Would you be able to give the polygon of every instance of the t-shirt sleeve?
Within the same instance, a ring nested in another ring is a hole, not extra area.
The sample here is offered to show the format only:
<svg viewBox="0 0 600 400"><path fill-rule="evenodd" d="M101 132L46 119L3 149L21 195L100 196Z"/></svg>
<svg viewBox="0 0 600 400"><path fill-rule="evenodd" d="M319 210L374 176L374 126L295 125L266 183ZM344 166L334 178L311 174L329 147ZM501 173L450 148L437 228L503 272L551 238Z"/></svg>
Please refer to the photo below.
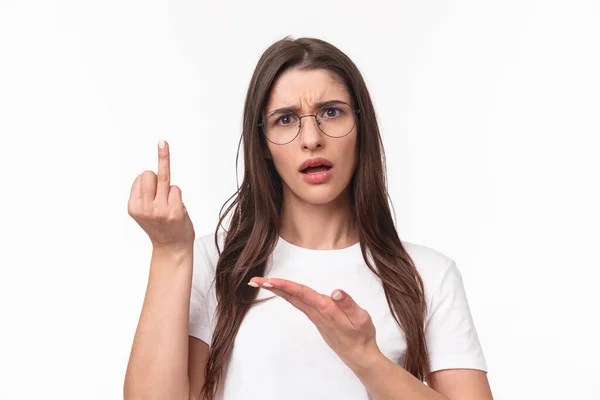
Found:
<svg viewBox="0 0 600 400"><path fill-rule="evenodd" d="M212 336L212 322L209 314L210 310L209 291L213 278L211 261L205 245L201 237L194 242L194 254L192 284L191 291L189 319L189 335L197 338L210 345Z"/></svg>
<svg viewBox="0 0 600 400"><path fill-rule="evenodd" d="M454 260L450 259L449 264L439 285L432 296L425 332L430 361L431 373L438 370L460 368L488 371L486 362L472 317L465 292L461 274Z"/></svg>

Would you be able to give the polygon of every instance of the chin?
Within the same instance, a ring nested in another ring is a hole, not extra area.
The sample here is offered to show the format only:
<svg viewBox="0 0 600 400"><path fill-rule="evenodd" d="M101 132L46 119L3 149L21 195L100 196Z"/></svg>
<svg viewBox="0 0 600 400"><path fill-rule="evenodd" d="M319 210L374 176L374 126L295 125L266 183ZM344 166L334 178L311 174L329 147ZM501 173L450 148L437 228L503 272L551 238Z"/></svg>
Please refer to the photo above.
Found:
<svg viewBox="0 0 600 400"><path fill-rule="evenodd" d="M294 186L287 185L286 182L282 179L284 195L292 195L303 202L314 205L325 205L339 200L340 196L346 194L344 188L348 188L349 181L346 185L340 185L340 182L330 181L326 183L314 185L308 184L302 181L298 182L294 182Z"/></svg>
<svg viewBox="0 0 600 400"><path fill-rule="evenodd" d="M323 185L320 187L313 187L296 192L296 195L301 199L307 203L317 205L321 205L328 204L335 201L340 195L342 191L336 189L338 188L327 187L327 185Z"/></svg>

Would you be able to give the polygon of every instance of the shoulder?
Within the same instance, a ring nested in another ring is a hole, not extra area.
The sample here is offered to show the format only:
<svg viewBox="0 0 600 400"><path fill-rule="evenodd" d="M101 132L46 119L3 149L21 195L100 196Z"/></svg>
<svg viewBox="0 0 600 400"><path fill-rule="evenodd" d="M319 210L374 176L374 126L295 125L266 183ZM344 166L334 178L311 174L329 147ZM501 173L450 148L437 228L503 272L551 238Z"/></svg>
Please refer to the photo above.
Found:
<svg viewBox="0 0 600 400"><path fill-rule="evenodd" d="M439 251L426 246L403 242L404 247L413 261L423 281L427 306L427 313L425 321L425 331L432 372L449 369L475 369L487 371L487 365L470 310L461 274L454 259Z"/></svg>
<svg viewBox="0 0 600 400"><path fill-rule="evenodd" d="M218 260L219 250L222 251L224 246L225 232L220 230L217 237L217 243L215 243L215 232L206 232L199 236L195 237L195 250L199 255L211 260L216 264L217 258Z"/></svg>
<svg viewBox="0 0 600 400"><path fill-rule="evenodd" d="M214 277L219 256L219 251L222 251L224 247L225 232L219 230L217 245L215 242L215 233L214 232L208 232L196 237L194 243L194 257L193 262L194 276L196 280L202 277L209 280Z"/></svg>
<svg viewBox="0 0 600 400"><path fill-rule="evenodd" d="M437 291L446 277L450 274L461 276L454 260L444 253L436 249L423 245L410 242L402 241L403 246L414 263L417 270L423 281L426 296L429 300L433 294Z"/></svg>

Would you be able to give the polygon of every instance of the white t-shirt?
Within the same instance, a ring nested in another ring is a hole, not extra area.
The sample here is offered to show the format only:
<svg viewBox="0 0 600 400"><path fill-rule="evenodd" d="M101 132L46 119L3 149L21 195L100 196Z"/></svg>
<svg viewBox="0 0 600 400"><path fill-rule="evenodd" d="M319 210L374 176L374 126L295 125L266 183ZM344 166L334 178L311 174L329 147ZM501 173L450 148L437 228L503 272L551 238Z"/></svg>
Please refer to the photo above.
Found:
<svg viewBox="0 0 600 400"><path fill-rule="evenodd" d="M277 297L250 308L239 329L217 398L224 400L282 400L330 399L365 400L372 399L358 378L327 345L312 322L304 314L282 298ZM314 250L302 248L287 242L280 237L266 267L265 277L275 277L291 280L305 285L320 293L329 295L337 288L345 290L360 306L368 311L376 328L376 340L382 353L398 364L403 365L406 344L401 331L390 312L380 280L366 265L358 243L345 249L329 250ZM428 311L425 330L432 371L453 368L488 370L468 305L460 273L454 260L431 248L402 241L423 280ZM190 313L190 335L210 344L215 322L216 296L214 278L218 255L214 242L214 232L195 239L194 267ZM258 298L273 297L274 293L259 288ZM224 232L219 234L219 247L223 250Z"/></svg>

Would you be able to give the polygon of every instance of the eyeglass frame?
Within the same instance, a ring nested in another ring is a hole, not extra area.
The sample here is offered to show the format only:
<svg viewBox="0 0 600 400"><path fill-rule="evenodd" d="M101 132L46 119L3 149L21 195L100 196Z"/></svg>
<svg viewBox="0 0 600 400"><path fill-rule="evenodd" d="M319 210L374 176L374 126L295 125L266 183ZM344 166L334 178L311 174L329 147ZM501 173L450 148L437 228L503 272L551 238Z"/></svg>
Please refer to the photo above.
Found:
<svg viewBox="0 0 600 400"><path fill-rule="evenodd" d="M314 117L316 122L317 126L322 133L329 137L334 138L342 138L348 135L352 130L356 126L357 120L355 116L360 113L360 109L352 109L352 105L349 104L343 101L334 100L323 105L317 110L317 113L325 108L334 106L336 104L344 104L350 107L353 113L353 117L354 121L352 128L345 134L341 136L332 136L323 131L320 126L321 124L318 119L317 114L307 114L300 116L294 111L290 109L289 111L298 117L299 123L298 127L298 131L294 137L289 141L285 143L276 143L269 139L267 135L264 127L265 119L275 111L269 113L263 117L261 122L257 124L261 129L265 138L270 142L276 145L284 145L288 144L292 142L297 138L301 131L302 127L302 123L301 119L305 117Z"/></svg>

